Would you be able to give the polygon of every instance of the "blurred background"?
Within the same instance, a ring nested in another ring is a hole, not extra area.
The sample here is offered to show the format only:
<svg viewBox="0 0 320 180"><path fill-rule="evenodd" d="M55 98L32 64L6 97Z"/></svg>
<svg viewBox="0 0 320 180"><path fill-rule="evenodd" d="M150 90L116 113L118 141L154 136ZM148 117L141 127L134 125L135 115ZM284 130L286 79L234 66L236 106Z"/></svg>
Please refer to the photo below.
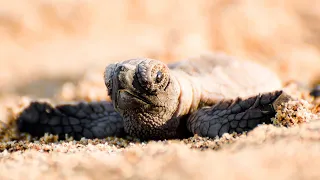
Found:
<svg viewBox="0 0 320 180"><path fill-rule="evenodd" d="M307 84L312 84L316 82L320 73L320 1L314 0L305 1L301 0L163 0L64 0L30 0L26 1L16 0L6 1L0 0L0 94L12 93L25 94L38 94L42 96L46 96L66 82L75 82L88 71L95 70L102 79L102 72L108 63L136 57L147 57L154 58L167 62L176 61L198 55L207 51L222 51L232 55L256 61L274 69L284 81L294 80Z"/></svg>

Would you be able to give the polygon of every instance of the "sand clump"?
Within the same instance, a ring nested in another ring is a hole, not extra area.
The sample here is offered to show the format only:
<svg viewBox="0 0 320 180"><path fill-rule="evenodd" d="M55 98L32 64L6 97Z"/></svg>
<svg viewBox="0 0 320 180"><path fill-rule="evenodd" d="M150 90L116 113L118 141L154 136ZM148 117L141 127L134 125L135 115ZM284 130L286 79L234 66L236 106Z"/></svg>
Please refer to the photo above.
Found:
<svg viewBox="0 0 320 180"><path fill-rule="evenodd" d="M282 126L289 127L297 125L315 120L319 118L318 114L314 112L315 105L312 104L305 100L301 99L299 100L292 100L286 103L283 103L277 107L275 116L272 120L273 124L277 126Z"/></svg>

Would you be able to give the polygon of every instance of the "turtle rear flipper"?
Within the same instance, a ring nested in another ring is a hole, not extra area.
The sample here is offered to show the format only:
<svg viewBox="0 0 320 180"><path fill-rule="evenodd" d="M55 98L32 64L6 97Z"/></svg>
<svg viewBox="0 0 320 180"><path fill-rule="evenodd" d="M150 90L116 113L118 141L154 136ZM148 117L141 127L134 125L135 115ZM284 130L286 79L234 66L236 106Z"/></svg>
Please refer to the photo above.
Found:
<svg viewBox="0 0 320 180"><path fill-rule="evenodd" d="M190 116L187 122L187 127L193 134L197 134L201 136L209 137L214 138L217 136L221 136L225 133L231 133L235 132L240 133L251 130L260 124L271 124L271 118L275 116L276 112L275 108L282 102L287 102L292 98L283 91L272 91L274 92L265 93L254 96L247 98L240 98L234 99L224 100L211 107L205 107L197 111Z"/></svg>
<svg viewBox="0 0 320 180"><path fill-rule="evenodd" d="M114 111L112 103L106 102L98 102L70 104L60 105L53 107L49 103L41 102L32 102L20 115L17 119L18 127L20 132L26 132L34 136L42 136L46 133L55 135L59 135L59 139L65 139L65 135L71 136L75 139L78 140L84 137L88 139L97 138L103 138L109 136L122 136L124 133L122 117L118 113Z"/></svg>

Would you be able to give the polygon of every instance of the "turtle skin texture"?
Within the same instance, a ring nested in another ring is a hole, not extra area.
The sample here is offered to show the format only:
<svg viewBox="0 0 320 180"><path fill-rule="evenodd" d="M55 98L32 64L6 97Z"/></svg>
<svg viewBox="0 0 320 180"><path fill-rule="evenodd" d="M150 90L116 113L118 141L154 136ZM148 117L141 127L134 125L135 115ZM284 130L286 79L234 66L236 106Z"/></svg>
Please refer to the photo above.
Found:
<svg viewBox="0 0 320 180"><path fill-rule="evenodd" d="M271 123L271 119L275 114L275 106L292 98L282 90L282 84L276 74L265 67L251 61L238 59L238 58L222 54L208 54L170 64L166 64L157 60L145 58L136 58L108 65L105 69L104 79L108 94L111 98L111 102L104 101L98 102L82 102L71 104L53 105L43 102L33 101L20 115L17 120L19 132L27 132L34 136L41 136L45 133L57 134L61 140L67 135L72 136L76 139L87 138L103 138L109 136L123 136L128 135L142 139L161 139L184 138L197 134L201 136L212 137L220 136L226 133L248 131L263 123Z"/></svg>

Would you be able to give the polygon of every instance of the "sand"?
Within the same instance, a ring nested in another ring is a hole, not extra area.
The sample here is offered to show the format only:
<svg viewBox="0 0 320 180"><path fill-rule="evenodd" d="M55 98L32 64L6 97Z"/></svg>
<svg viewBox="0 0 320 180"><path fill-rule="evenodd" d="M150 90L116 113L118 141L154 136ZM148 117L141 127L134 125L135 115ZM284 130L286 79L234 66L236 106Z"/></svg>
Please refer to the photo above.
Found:
<svg viewBox="0 0 320 180"><path fill-rule="evenodd" d="M143 57L155 58L165 62L172 62L199 55L204 52L222 51L228 54L258 62L276 72L285 84L294 81L300 89L294 91L298 94L310 90L314 84L319 83L320 52L319 21L320 17L318 1L286 0L280 1L272 0L242 1L222 0L212 1L208 0L192 1L184 0L172 1L168 0L158 1L135 0L125 1L98 0L94 1L57 0L53 1L41 0L32 0L25 2L18 0L6 1L0 0L0 122L14 122L15 116L31 99L38 100L46 99L56 103L75 101L83 101L108 100L102 77L103 70L108 63L136 57ZM212 139L195 136L188 139L143 142L129 137L74 141L70 139L65 141L59 141L53 136L48 135L39 139L34 139L25 134L15 141L10 135L0 143L0 179L291 179L319 179L320 145L320 122L311 115L320 111L319 102L302 95L301 98L316 106L310 109L301 101L285 105L277 111L275 125L262 125L247 133L241 134L225 134L222 138Z"/></svg>
<svg viewBox="0 0 320 180"><path fill-rule="evenodd" d="M184 141L164 141L141 143L129 143L125 148L114 144L114 139L105 140L83 140L79 142L74 141L54 143L23 143L27 150L6 150L0 153L1 179L72 179L76 178L83 179L315 179L320 178L320 173L316 170L319 166L320 134L320 120L309 124L305 124L300 127L286 128L277 128L271 125L263 125L248 133L230 141L231 137L226 136L218 140L205 148L200 148L204 141L200 139L196 140L192 138ZM218 141L223 145L219 148L215 148ZM18 143L13 143L11 147L20 145Z"/></svg>

